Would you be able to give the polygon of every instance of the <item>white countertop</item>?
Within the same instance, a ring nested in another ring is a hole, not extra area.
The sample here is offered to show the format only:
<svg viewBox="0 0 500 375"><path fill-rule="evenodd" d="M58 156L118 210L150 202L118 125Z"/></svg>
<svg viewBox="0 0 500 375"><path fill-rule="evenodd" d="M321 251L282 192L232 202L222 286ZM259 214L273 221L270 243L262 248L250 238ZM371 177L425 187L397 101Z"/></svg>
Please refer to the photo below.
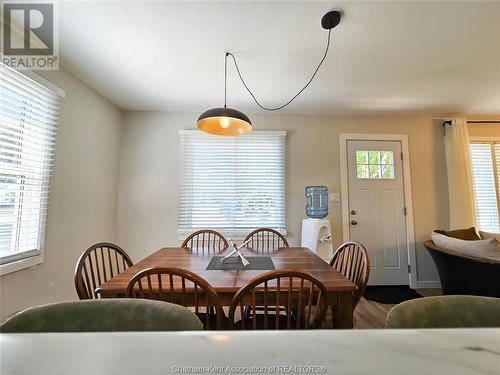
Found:
<svg viewBox="0 0 500 375"><path fill-rule="evenodd" d="M500 374L500 329L443 329L439 330L353 330L229 332L176 332L84 333L0 334L0 371L2 375L13 374L93 374L145 374L240 373L279 373L378 374L454 374ZM304 368L299 366L318 366Z"/></svg>

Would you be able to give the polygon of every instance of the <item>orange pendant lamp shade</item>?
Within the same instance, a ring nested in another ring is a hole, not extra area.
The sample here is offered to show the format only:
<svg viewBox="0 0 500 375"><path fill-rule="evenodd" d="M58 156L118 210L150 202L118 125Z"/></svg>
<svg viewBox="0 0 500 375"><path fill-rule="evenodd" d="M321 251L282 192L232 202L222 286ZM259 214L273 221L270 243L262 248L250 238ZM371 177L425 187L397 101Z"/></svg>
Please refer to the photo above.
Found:
<svg viewBox="0 0 500 375"><path fill-rule="evenodd" d="M236 136L251 132L253 127L250 120L246 115L239 111L234 109L223 107L225 108L214 108L206 111L199 116L197 123L197 127L201 130L208 133L216 135Z"/></svg>

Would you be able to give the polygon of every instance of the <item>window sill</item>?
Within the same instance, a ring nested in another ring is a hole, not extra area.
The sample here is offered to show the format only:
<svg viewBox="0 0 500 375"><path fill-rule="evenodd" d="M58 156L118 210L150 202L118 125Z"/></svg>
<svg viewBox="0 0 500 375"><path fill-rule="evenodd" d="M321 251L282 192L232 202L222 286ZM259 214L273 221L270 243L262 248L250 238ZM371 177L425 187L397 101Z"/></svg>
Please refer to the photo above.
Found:
<svg viewBox="0 0 500 375"><path fill-rule="evenodd" d="M43 263L43 253L38 255L29 257L8 263L0 265L0 276L2 276L14 272L27 268Z"/></svg>

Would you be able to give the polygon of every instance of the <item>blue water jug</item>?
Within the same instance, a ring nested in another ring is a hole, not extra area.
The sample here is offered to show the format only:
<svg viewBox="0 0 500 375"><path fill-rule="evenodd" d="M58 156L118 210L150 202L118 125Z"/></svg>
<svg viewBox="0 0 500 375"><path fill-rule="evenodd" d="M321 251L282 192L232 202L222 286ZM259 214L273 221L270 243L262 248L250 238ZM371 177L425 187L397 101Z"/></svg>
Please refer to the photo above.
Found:
<svg viewBox="0 0 500 375"><path fill-rule="evenodd" d="M306 213L309 218L322 219L328 215L328 188L325 186L309 186L305 188L306 202Z"/></svg>

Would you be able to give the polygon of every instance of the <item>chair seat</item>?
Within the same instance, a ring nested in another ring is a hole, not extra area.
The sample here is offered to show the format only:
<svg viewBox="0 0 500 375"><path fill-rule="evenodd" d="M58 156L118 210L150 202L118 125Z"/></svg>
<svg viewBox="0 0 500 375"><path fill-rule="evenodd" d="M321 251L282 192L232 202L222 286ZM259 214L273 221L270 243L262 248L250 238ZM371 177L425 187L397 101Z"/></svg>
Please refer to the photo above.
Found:
<svg viewBox="0 0 500 375"><path fill-rule="evenodd" d="M256 324L257 330L272 330L276 329L276 314L269 314L267 317L267 328L265 328L265 323L266 317L262 314L256 314ZM279 328L282 329L287 326L287 317L284 315L280 315L278 319L279 319ZM253 318L244 318L245 324L245 329L253 329ZM238 330L243 329L242 326L243 326L242 319L234 324L234 328ZM295 329L297 323L296 319L292 317L291 320L291 329Z"/></svg>
<svg viewBox="0 0 500 375"><path fill-rule="evenodd" d="M123 299L86 300L56 303L29 308L13 316L0 326L0 332L5 333L32 332L102 332L125 331L168 331L203 330L202 324L195 314L184 307L166 302L140 299Z"/></svg>
<svg viewBox="0 0 500 375"><path fill-rule="evenodd" d="M454 295L452 296L443 296L427 297L406 301L393 307L388 314L386 324L387 328L468 328L491 327L500 327L500 298L462 295Z"/></svg>

